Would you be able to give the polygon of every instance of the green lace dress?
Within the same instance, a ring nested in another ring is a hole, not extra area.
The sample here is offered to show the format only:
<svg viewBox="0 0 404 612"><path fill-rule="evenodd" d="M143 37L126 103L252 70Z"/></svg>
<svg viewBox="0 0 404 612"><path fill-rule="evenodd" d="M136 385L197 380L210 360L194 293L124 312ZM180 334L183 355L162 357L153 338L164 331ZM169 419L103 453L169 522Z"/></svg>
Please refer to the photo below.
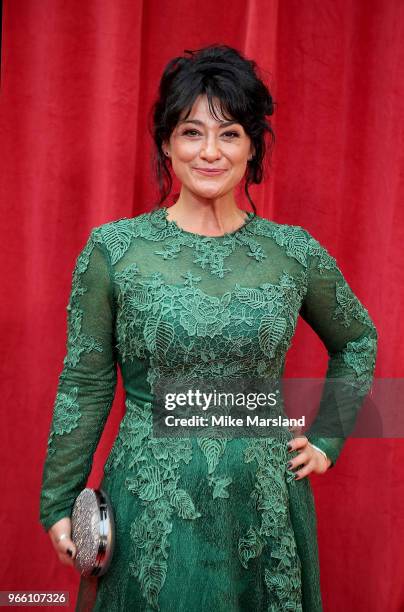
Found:
<svg viewBox="0 0 404 612"><path fill-rule="evenodd" d="M250 220L236 231L212 238L185 231L167 217L166 207L131 218L123 218L94 228L76 261L69 304L67 351L59 381L43 476L40 519L45 530L70 513L74 500L86 483L95 450L113 401L119 364L125 388L126 411L106 465L102 485L111 498L116 520L116 547L111 567L101 579L81 579L77 610L190 612L289 611L316 612L322 610L320 590L315 508L309 479L296 480L285 465L291 457L286 445L291 433L275 438L158 438L153 436L151 411L153 387L161 376L190 381L197 376L221 376L230 381L248 376L281 378L299 313L323 341L329 355L327 377L347 377L359 382L365 394L372 384L378 335L367 311L350 289L334 259L319 242L300 226L279 224L249 213ZM313 436L311 440L335 462L345 439Z"/></svg>

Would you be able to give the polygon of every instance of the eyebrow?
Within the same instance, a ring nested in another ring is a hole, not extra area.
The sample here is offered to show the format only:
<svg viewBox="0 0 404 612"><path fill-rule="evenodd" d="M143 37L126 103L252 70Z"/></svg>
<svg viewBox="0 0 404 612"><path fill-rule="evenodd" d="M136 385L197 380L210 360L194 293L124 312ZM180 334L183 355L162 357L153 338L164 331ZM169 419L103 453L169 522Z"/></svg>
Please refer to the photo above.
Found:
<svg viewBox="0 0 404 612"><path fill-rule="evenodd" d="M194 119L196 120L180 120L179 123L181 124L188 123L192 123L198 125L204 125L204 122ZM226 127L230 125L237 124L238 124L238 122L233 120L231 121L222 121L218 123L220 123L220 127Z"/></svg>

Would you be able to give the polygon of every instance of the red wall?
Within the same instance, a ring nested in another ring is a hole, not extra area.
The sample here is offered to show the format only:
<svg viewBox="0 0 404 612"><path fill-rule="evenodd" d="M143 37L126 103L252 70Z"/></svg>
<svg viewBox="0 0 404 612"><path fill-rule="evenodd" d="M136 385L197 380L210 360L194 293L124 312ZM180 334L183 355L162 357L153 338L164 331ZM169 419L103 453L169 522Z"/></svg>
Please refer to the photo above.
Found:
<svg viewBox="0 0 404 612"><path fill-rule="evenodd" d="M250 190L260 214L279 222L303 225L334 254L348 282L369 311L380 334L376 376L399 377L404 375L404 324L400 309L404 287L403 125L404 87L404 4L399 0L284 0L218 1L166 0L4 0L3 11L1 118L2 283L1 381L3 385L1 419L3 477L1 515L0 589L69 589L73 601L79 578L72 569L60 565L38 520L39 489L50 418L65 349L66 309L74 260L93 226L149 210L157 195L150 172L151 143L146 120L164 66L171 57L215 42L234 46L258 62L278 104L273 122L277 137L271 172L265 183ZM403 440L349 440L335 468L325 475L311 477L317 503L324 612L404 610L404 521ZM327 354L316 336L301 320L287 363L287 373L294 376L322 376ZM93 485L122 411L122 389L118 389L113 416L99 453Z"/></svg>

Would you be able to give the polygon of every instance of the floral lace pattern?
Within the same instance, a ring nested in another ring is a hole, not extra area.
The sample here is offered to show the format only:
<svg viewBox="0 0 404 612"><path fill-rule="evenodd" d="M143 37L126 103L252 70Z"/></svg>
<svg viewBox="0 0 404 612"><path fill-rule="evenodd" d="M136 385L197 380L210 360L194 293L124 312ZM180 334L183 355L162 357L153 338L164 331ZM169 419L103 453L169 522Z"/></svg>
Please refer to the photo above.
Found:
<svg viewBox="0 0 404 612"><path fill-rule="evenodd" d="M254 258L259 262L266 258L266 256L259 242L252 236L248 234L250 224L254 224L255 218L246 225L241 227L237 232L224 234L218 242L217 237L203 236L182 231L175 222L169 222L167 218L167 208L164 207L154 212L154 222L163 226L165 232L169 231L173 235L171 239L165 243L163 250L154 252L158 255L160 255L165 259L170 259L177 258L180 253L183 246L186 246L194 250L195 254L194 263L201 266L202 269L208 269L212 275L223 278L225 274L232 270L224 267L224 260L232 254L238 245L242 245L248 247L247 256ZM252 219L252 213L248 213L248 219Z"/></svg>
<svg viewBox="0 0 404 612"><path fill-rule="evenodd" d="M80 305L80 297L86 292L86 288L82 284L82 276L86 271L89 263L89 259L94 248L95 242L92 235L83 250L77 258L72 280L72 288L69 301L67 308L68 314L68 326L69 330L67 342L67 353L64 360L64 365L71 367L75 367L80 361L80 357L83 352L89 353L94 350L102 352L102 346L92 337L82 332L82 325L83 311Z"/></svg>
<svg viewBox="0 0 404 612"><path fill-rule="evenodd" d="M255 371L257 375L280 375L278 355L286 353L295 329L298 312L307 288L309 261L316 257L318 273L338 270L335 260L302 228L274 224L258 218L234 234L213 239L184 232L174 224L167 223L165 209L153 214L153 224L141 219L131 227L132 235L163 242L164 248L153 252L166 260L176 259L186 246L195 252L193 262L214 276L221 278L232 270L223 263L238 244L248 247L247 255L261 262L268 257L256 240L257 235L267 236L286 249L287 255L302 264L302 270L293 276L283 269L277 283L264 283L256 287L244 287L236 283L233 290L224 293L219 297L209 295L199 288L201 278L189 270L182 274L182 285L169 285L160 271L146 277L137 263L130 264L115 274L118 308L117 333L118 345L123 361L148 357L150 361L148 380L152 388L161 376L172 375L175 364L177 379L192 381L197 375L239 377ZM301 569L288 513L288 484L293 476L286 469L285 440L254 441L245 450L245 463L257 461L256 481L251 497L262 516L261 528L251 526L239 541L239 561L247 570L249 559L258 557L268 544L271 551L271 562L264 572L271 610L301 610ZM186 503L179 517L193 519L200 516L187 492L177 486L179 479L179 461L175 462L176 470L167 472L168 455L155 466L144 453L151 440L145 446L143 437L151 434L137 421L136 448L131 448L132 465L145 465L127 485L145 501L153 502L132 529L137 561L133 561L132 570L139 580L148 603L158 607L158 593L164 583L169 542L176 496ZM229 474L213 475L226 451L227 440L214 431L196 441L206 460L207 476L213 498L229 499L233 478ZM359 301L345 282L335 281L336 306L332 316L346 328L354 317L366 324L371 323ZM121 260L130 243L128 230L121 241L107 231L105 235L105 243L115 261ZM344 352L344 362L366 383L370 376L355 359L355 343L351 342ZM108 469L124 460L123 448L132 440L129 427L112 454ZM366 361L368 353L375 346L360 344L358 357ZM244 333L240 338L240 329L255 332L258 343L249 343ZM162 529L146 530L160 516ZM172 363L169 356L182 354L181 363ZM192 454L189 448L185 459L191 461ZM220 337L220 349L215 339ZM136 424L133 415L129 421Z"/></svg>
<svg viewBox="0 0 404 612"><path fill-rule="evenodd" d="M169 356L181 353L184 365L176 363L175 379L192 381L196 376L234 376L237 380L242 370L244 375L249 374L253 363L258 371L261 364L275 357L277 350L284 351L294 331L297 314L304 290L304 274L294 278L286 272L282 273L279 284L266 283L256 289L235 286L233 294L227 292L220 298L208 295L199 289L200 278L189 271L183 275L183 285L172 286L165 283L163 275L156 272L149 278L142 276L138 265L130 265L115 275L118 303L117 334L119 350L124 361L148 354L150 361L149 382L153 383L168 373L174 377ZM178 487L180 460L191 461L192 453L183 441L166 439L165 456L157 456L147 452L157 441L150 438L151 423L148 419L149 405L143 411L128 401L129 408L106 470L122 466L139 469L135 478L127 481L128 489L150 504L131 531L136 534L142 529L142 546L135 546L135 559L131 568L141 584L144 595L151 606L157 606L157 595L164 583L167 568L165 554L168 549L168 535L172 529L171 513L176 510L181 518L194 519L200 516L187 492ZM213 476L225 452L228 441L215 430L197 439L197 445L205 457L209 482L213 498L228 499L233 478L226 474L219 476ZM250 329L255 324L259 340L258 344L246 343L244 337L237 341L241 321L239 316L240 306ZM158 508L164 510L164 529L152 529L153 537L145 543L151 513L158 518L155 501L159 500ZM278 498L271 483L265 493L279 509L285 506L285 482L282 497ZM290 526L283 525L284 534L289 529L289 539L293 540ZM217 350L216 336L221 336L221 352ZM286 602L278 588L277 601ZM261 545L270 531L263 529ZM289 543L289 553L296 556L296 552ZM259 471L256 482L263 486ZM286 566L292 567L293 563L290 559ZM272 530L272 539L278 537ZM237 314L234 325L233 312ZM277 449L283 444L277 441ZM133 540L139 543L137 534Z"/></svg>
<svg viewBox="0 0 404 612"><path fill-rule="evenodd" d="M356 374L353 382L357 390L364 396L368 391L375 365L375 359L377 344L377 339L366 336L358 340L349 342L343 352L343 357L344 363ZM369 355L374 355L373 359L369 363Z"/></svg>
<svg viewBox="0 0 404 612"><path fill-rule="evenodd" d="M101 344L93 337L82 332L83 311L80 302L80 296L84 295L87 290L82 284L82 278L88 267L90 257L96 242L91 234L86 245L77 258L72 277L72 289L67 307L68 319L67 350L63 363L64 367L60 377L61 382L67 376L68 368L73 368L79 364L82 353L89 353L93 351L103 352ZM64 391L58 390L55 401L53 419L48 444L49 453L55 453L52 442L54 435L62 435L70 432L77 427L81 414L78 397L79 391L78 385Z"/></svg>
<svg viewBox="0 0 404 612"><path fill-rule="evenodd" d="M140 407L127 398L126 403L127 411L121 423L119 434L105 466L106 472L125 466L129 475L125 481L129 491L138 496L146 505L139 519L131 525L131 534L133 558L130 570L139 581L144 597L153 608L158 609L158 595L165 581L169 546L169 535L172 529L172 513L185 520L194 520L202 516L196 509L193 501L185 490L177 486L180 476L181 463L188 463L192 460L191 439L152 438L152 415L150 402Z"/></svg>
<svg viewBox="0 0 404 612"><path fill-rule="evenodd" d="M367 310L363 306L347 284L346 282L341 281L337 281L336 288L336 297L338 304L335 310L334 318L341 320L345 327L349 327L353 318L357 319L366 325L373 326Z"/></svg>
<svg viewBox="0 0 404 612"><path fill-rule="evenodd" d="M81 416L80 408L77 401L78 391L78 387L74 387L68 393L60 391L57 394L55 402L52 427L49 435L48 444L48 453L51 455L55 453L53 441L55 435L62 435L65 433L69 433L78 426L78 422Z"/></svg>
<svg viewBox="0 0 404 612"><path fill-rule="evenodd" d="M72 277L72 286L67 307L67 340L66 351L53 409L53 416L48 438L47 459L44 468L41 498L41 520L46 528L50 527L57 519L69 515L74 500L84 484L78 484L76 492L71 493L77 478L77 483L84 483L91 466L91 460L105 421L112 406L116 373L111 365L100 374L97 368L92 372L92 363L99 364L94 355L104 355L104 347L100 339L88 332L88 319L83 301L90 295L87 274L96 244L102 245L102 240L98 231L93 229L85 246L77 258ZM79 438L83 457L79 464L82 472L70 473L72 458L71 448L75 448ZM88 421L94 420L91 435L87 433ZM97 407L97 417L94 419L91 403ZM66 500L60 500L60 490L65 490ZM57 508L52 512L53 505ZM66 483L63 478L69 478ZM99 253L96 261L100 260ZM95 274L92 268L91 275Z"/></svg>
<svg viewBox="0 0 404 612"><path fill-rule="evenodd" d="M201 279L190 272L183 275L184 281L182 287L165 284L163 275L157 271L150 278L141 277L138 266L131 265L115 275L115 282L118 286L118 304L117 331L118 345L123 361L143 357L147 354L155 355L156 359L164 357L170 360L169 352L179 350L189 355L184 361L186 368L190 367L191 359L197 356L204 362L209 362L213 356L218 356L214 338L219 335L229 340L222 343L222 356L235 360L234 367L243 368L242 356L259 362L265 357L274 357L277 351L286 349L296 325L297 315L304 291L302 276L293 279L287 272L283 273L278 284L266 283L254 289L246 288L236 284L234 291L225 293L220 298L206 294L197 286ZM244 321L251 328L255 322L259 339L259 346L254 345L243 337L239 337L239 327ZM216 375L231 373L222 371Z"/></svg>
<svg viewBox="0 0 404 612"><path fill-rule="evenodd" d="M345 281L333 257L303 227L278 224L249 214L249 221L235 232L214 238L186 232L168 220L166 207L131 219L123 218L96 228L76 261L68 310L69 334L60 390L56 399L48 452L49 470L58 457L53 441L71 434L85 441L88 457L82 462L85 468L101 434L103 421L110 407L114 382L109 361L103 362L111 382L96 377L100 372L91 370L91 359L117 353L127 385L135 383L126 398L126 411L105 467L105 475L123 475L125 495L138 504L139 514L128 521L130 579L139 586L146 609L160 610L159 597L169 578L170 548L177 524L190 525L196 534L207 521L205 506L197 497L189 475L194 465L205 489L205 500L215 508L231 508L241 488L246 499L243 526L237 537L235 559L241 572L249 572L258 559L262 564L262 586L271 612L287 610L303 611L303 600L312 612L320 612L321 606L315 550L311 547L311 566L302 571L306 542L313 538L313 525L303 515L310 512L301 500L292 473L286 470L288 430L277 438L249 439L242 447L241 461L232 465L232 443L212 428L193 445L190 438L158 438L153 436L152 403L139 394L133 372L141 373L139 384L151 398L162 380L192 384L199 380L221 379L230 383L244 377L280 378L302 308L312 322L319 323L326 347L343 346L339 351L329 350L330 369L355 382L365 394L371 381L375 363L377 334L369 315ZM105 252L108 268L98 262L90 269L95 278L98 264L103 283L110 284L113 298L113 352L109 340L110 327L104 328L108 309L95 304L88 309L89 292L86 279L96 244ZM87 391L98 395L97 413L92 412L90 432L81 407ZM339 453L330 439L322 445L334 461ZM297 528L289 513L292 501L303 523ZM93 335L89 320L100 325L100 335ZM324 311L317 313L318 296ZM113 594L113 584L105 588Z"/></svg>
<svg viewBox="0 0 404 612"><path fill-rule="evenodd" d="M247 464L254 461L258 464L255 487L251 494L255 507L262 513L261 524L258 530L251 525L244 537L240 537L238 546L240 560L243 566L247 569L249 560L262 554L263 549L267 544L270 551L270 564L265 569L265 581L268 591L270 605L268 609L272 611L292 610L301 611L301 568L288 512L288 491L287 484L288 480L293 479L293 474L287 472L286 465L288 459L286 447L286 441L292 437L285 432L281 439L251 440L244 452L244 459Z"/></svg>

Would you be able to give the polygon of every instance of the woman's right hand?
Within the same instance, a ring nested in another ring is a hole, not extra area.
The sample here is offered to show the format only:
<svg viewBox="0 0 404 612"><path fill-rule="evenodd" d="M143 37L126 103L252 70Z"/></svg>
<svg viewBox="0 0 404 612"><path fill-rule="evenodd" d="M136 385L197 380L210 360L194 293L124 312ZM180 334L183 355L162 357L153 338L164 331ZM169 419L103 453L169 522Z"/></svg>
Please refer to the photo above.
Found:
<svg viewBox="0 0 404 612"><path fill-rule="evenodd" d="M70 518L65 517L56 522L48 531L53 545L58 555L60 561L64 564L74 566L74 560L77 550L71 538L71 522Z"/></svg>

